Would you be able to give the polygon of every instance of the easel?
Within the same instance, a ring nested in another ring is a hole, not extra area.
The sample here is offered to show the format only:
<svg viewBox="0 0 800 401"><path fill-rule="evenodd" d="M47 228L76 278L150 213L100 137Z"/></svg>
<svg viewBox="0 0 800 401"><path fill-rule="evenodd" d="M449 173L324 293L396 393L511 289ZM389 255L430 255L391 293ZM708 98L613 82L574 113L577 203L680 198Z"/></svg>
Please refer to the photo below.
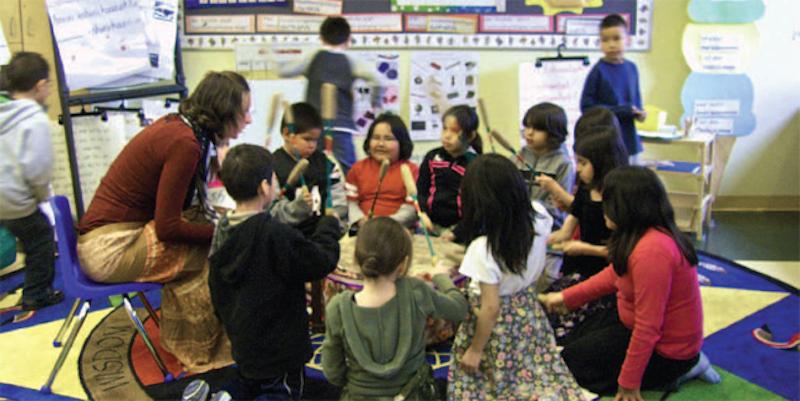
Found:
<svg viewBox="0 0 800 401"><path fill-rule="evenodd" d="M99 103L177 94L182 99L188 96L182 64L179 35L176 35L175 52L175 77L173 83L139 86L130 88L111 90L91 91L79 94L72 94L67 85L66 77L55 34L51 24L50 30L53 43L53 48L55 61L54 65L59 89L59 95L62 111L59 121L64 127L74 198L75 209L79 219L84 214L85 210L74 138L72 117L82 115L100 115L105 111L87 111L84 106ZM70 113L70 107L80 105L82 110L78 113Z"/></svg>

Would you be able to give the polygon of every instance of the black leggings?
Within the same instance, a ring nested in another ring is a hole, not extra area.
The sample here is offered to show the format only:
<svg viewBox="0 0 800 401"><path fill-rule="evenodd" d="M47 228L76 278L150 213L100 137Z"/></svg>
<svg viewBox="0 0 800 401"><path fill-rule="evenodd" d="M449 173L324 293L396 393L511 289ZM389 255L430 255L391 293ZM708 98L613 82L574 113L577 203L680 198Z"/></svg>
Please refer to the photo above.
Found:
<svg viewBox="0 0 800 401"><path fill-rule="evenodd" d="M564 339L564 348L561 353L562 356L579 385L595 393L603 395L615 394L617 390L617 380L625 359L632 332L620 322L616 308L611 310L603 310L588 318ZM667 390L681 376L690 370L699 361L699 355L687 360L676 360L663 357L654 351L644 373L640 389Z"/></svg>

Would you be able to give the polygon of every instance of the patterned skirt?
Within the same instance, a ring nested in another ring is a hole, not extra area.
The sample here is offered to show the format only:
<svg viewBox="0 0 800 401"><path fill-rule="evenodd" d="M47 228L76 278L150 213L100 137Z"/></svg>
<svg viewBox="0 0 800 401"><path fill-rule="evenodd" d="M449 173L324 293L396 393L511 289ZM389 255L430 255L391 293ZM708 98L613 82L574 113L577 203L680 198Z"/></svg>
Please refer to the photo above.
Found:
<svg viewBox="0 0 800 401"><path fill-rule="evenodd" d="M617 306L615 293L584 304L579 308L564 314L557 312L548 314L550 324L553 329L557 343L564 346L563 342L574 329L588 317L605 310L611 309L616 310ZM562 277L554 282L545 292L560 292L567 288L577 284L585 280L579 273L574 273Z"/></svg>
<svg viewBox="0 0 800 401"><path fill-rule="evenodd" d="M229 341L220 321L215 316L208 285L208 247L159 241L155 233L155 222L146 223L115 223L98 228L80 237L77 248L82 270L95 281L108 283L129 282L163 282L160 321L160 341L162 346L176 357L189 372L202 372L226 366L233 363Z"/></svg>
<svg viewBox="0 0 800 401"><path fill-rule="evenodd" d="M479 307L479 299L469 297L473 311L458 329L452 349L453 358L448 377L448 400L501 400L505 401L522 400L584 400L583 393L558 352L551 328L543 309L537 300L534 285L525 290L509 296L500 296L500 314L485 348L478 373L474 375L467 373L460 368L460 358L471 343L477 320L474 309Z"/></svg>

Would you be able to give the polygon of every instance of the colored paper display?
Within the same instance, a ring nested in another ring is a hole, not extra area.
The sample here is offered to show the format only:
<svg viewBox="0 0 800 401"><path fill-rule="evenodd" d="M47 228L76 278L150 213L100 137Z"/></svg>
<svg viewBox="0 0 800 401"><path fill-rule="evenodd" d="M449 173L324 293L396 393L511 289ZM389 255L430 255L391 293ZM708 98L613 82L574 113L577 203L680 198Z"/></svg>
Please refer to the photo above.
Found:
<svg viewBox="0 0 800 401"><path fill-rule="evenodd" d="M741 74L731 75L709 74L692 72L689 76L684 85L681 96L684 113L682 119L691 118L696 130L715 133L719 135L740 136L749 135L755 129L756 120L753 110L753 86L749 77Z"/></svg>
<svg viewBox="0 0 800 401"><path fill-rule="evenodd" d="M704 23L737 24L754 22L763 16L765 9L765 5L763 0L691 0L688 6L688 11L690 19L696 22Z"/></svg>

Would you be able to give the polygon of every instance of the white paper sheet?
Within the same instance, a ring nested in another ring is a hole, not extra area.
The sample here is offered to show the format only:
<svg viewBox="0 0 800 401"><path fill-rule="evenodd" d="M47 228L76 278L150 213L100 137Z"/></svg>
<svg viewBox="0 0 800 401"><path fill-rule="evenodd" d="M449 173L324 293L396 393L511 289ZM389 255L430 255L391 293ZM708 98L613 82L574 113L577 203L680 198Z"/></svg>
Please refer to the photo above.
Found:
<svg viewBox="0 0 800 401"><path fill-rule="evenodd" d="M144 72L150 68L145 31L145 18L137 0L108 0L101 2L89 2L81 0L47 0L47 7L65 70L68 88L72 90L89 87L96 87Z"/></svg>
<svg viewBox="0 0 800 401"><path fill-rule="evenodd" d="M573 137L572 128L581 114L580 109L580 98L585 79L592 66L583 65L583 61L560 61L556 62L544 62L541 67L536 67L533 62L520 63L518 75L519 83L519 121L522 130L522 120L530 107L542 102L550 102L563 108L567 115L567 126L570 133L566 141L568 148L572 149ZM520 137L521 144L524 139Z"/></svg>
<svg viewBox="0 0 800 401"><path fill-rule="evenodd" d="M462 104L466 104L473 107L477 105L478 91L478 53L466 52L414 52L411 56L411 68L409 104L410 116L410 133L413 140L436 140L440 138L442 127L441 117L449 107Z"/></svg>

